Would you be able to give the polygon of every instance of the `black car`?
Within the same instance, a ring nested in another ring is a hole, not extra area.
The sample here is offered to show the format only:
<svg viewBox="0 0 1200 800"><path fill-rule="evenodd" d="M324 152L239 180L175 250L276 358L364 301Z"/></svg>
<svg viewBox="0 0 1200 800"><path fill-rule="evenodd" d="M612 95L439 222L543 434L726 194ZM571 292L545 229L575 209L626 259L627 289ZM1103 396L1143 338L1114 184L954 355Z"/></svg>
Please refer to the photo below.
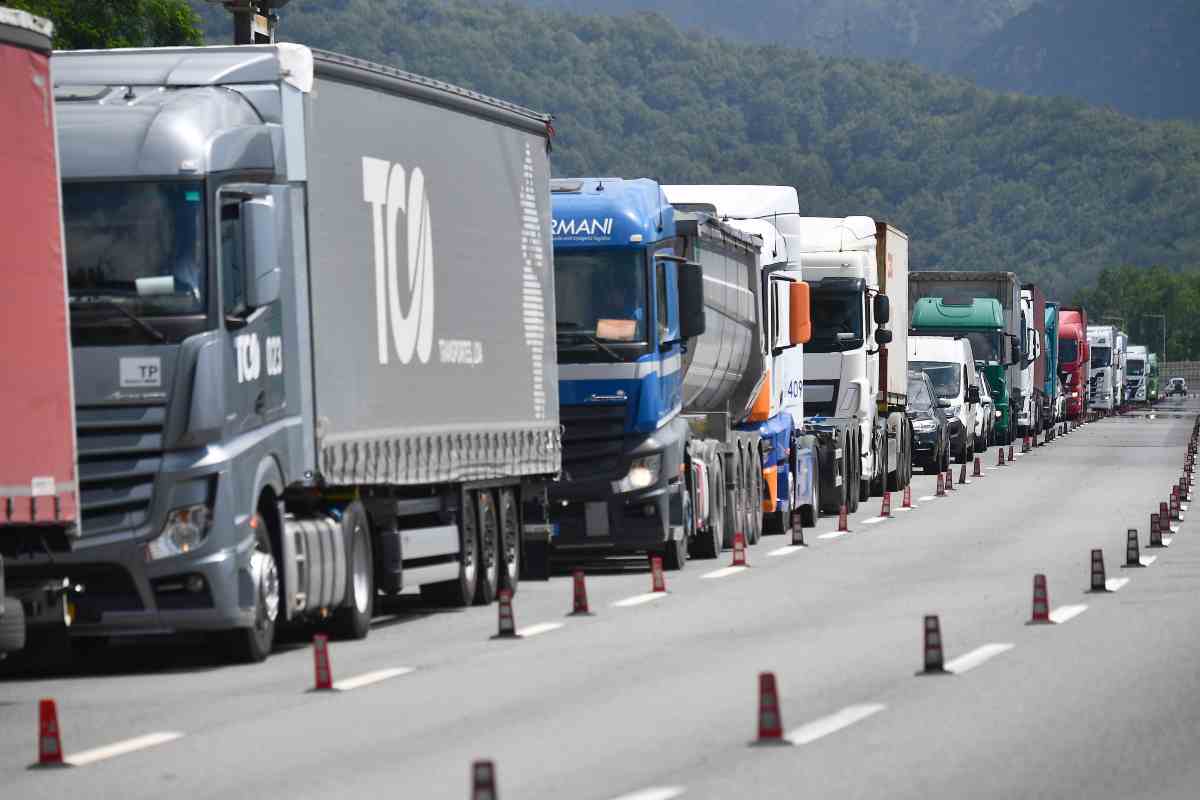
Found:
<svg viewBox="0 0 1200 800"><path fill-rule="evenodd" d="M949 401L938 398L928 375L919 371L908 371L908 416L913 428L912 465L921 467L928 472L943 471L950 468L950 454L951 448L948 422L943 409L949 407Z"/></svg>
<svg viewBox="0 0 1200 800"><path fill-rule="evenodd" d="M1187 385L1185 379L1181 377L1172 377L1169 382L1168 393L1167 391L1168 396L1178 395L1183 396L1187 396Z"/></svg>

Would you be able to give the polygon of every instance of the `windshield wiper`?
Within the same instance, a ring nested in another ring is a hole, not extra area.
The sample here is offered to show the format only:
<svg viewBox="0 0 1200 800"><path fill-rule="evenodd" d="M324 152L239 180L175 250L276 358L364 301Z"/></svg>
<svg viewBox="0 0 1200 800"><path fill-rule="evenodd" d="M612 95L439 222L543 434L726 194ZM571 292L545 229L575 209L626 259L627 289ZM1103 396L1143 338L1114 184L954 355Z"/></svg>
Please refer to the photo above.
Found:
<svg viewBox="0 0 1200 800"><path fill-rule="evenodd" d="M85 306L102 305L115 310L133 323L154 340L160 343L164 343L168 340L164 334L116 302L105 298L99 298L80 303L74 299L70 300L72 305Z"/></svg>
<svg viewBox="0 0 1200 800"><path fill-rule="evenodd" d="M566 321L558 321L556 326L558 329L558 335L565 334L582 338L588 341L607 354L615 361L622 361L620 354L615 351L601 340L593 335L577 329L581 327L578 323Z"/></svg>

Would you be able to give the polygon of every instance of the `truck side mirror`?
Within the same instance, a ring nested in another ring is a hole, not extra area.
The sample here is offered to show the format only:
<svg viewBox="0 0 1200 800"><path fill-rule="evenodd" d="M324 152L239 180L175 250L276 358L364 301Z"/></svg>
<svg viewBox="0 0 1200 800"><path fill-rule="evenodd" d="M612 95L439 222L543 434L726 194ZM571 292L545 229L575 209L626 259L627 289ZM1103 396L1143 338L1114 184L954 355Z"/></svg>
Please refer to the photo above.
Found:
<svg viewBox="0 0 1200 800"><path fill-rule="evenodd" d="M1007 340L1009 344L1008 358L1006 360L1006 365L1018 365L1021 361L1021 357L1018 337L1014 334L1006 334Z"/></svg>
<svg viewBox="0 0 1200 800"><path fill-rule="evenodd" d="M893 334L890 330L882 328L877 328L874 335L875 341L878 345L885 345L891 343L893 340Z"/></svg>
<svg viewBox="0 0 1200 800"><path fill-rule="evenodd" d="M810 341L812 335L811 314L811 297L809 284L803 281L796 281L789 284L789 317L790 339L793 344L804 344Z"/></svg>
<svg viewBox="0 0 1200 800"><path fill-rule="evenodd" d="M703 272L701 264L689 262L678 264L678 289L679 301L680 337L685 340L701 335L706 331L706 321L704 299Z"/></svg>
<svg viewBox="0 0 1200 800"><path fill-rule="evenodd" d="M256 197L243 202L241 215L242 219L246 269L244 273L246 283L245 288L246 304L252 308L268 305L278 299L280 293L281 275L276 239L276 219L274 199L269 197Z"/></svg>
<svg viewBox="0 0 1200 800"><path fill-rule="evenodd" d="M977 386L967 386L966 399L968 403L978 403L981 401L979 387Z"/></svg>
<svg viewBox="0 0 1200 800"><path fill-rule="evenodd" d="M890 300L886 295L880 294L876 294L873 299L873 315L877 324L887 324L890 320Z"/></svg>

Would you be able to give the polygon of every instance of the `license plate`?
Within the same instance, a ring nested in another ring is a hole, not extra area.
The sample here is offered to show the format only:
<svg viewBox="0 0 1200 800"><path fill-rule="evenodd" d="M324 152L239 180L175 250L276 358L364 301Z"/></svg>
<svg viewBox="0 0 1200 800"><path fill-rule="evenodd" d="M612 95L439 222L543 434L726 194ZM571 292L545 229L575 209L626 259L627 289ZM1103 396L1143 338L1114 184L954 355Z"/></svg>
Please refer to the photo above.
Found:
<svg viewBox="0 0 1200 800"><path fill-rule="evenodd" d="M609 536L609 520L606 502L586 502L585 507L585 528L587 536L605 537Z"/></svg>

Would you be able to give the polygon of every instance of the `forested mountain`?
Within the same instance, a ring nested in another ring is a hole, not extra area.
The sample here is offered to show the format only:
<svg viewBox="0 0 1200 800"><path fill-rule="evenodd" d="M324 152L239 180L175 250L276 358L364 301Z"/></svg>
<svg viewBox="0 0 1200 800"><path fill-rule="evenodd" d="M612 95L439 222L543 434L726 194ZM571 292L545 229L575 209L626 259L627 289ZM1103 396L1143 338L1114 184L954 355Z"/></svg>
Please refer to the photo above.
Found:
<svg viewBox="0 0 1200 800"><path fill-rule="evenodd" d="M1200 119L1200 3L1195 0L1042 0L994 33L955 66L953 70L986 86L1044 96L1067 95L1100 105L1110 105L1126 113L1144 117Z"/></svg>
<svg viewBox="0 0 1200 800"><path fill-rule="evenodd" d="M804 212L816 215L870 214L891 220L912 234L914 268L1010 268L1061 296L1094 279L1102 267L1120 265L1200 266L1200 129L1177 123L1146 123L1074 101L996 94L907 65L825 59L801 50L739 44L684 34L660 16L586 17L454 0L295 0L285 10L281 31L284 37L394 65L553 112L559 135L552 163L558 175L656 176L666 181L780 183L797 186Z"/></svg>

